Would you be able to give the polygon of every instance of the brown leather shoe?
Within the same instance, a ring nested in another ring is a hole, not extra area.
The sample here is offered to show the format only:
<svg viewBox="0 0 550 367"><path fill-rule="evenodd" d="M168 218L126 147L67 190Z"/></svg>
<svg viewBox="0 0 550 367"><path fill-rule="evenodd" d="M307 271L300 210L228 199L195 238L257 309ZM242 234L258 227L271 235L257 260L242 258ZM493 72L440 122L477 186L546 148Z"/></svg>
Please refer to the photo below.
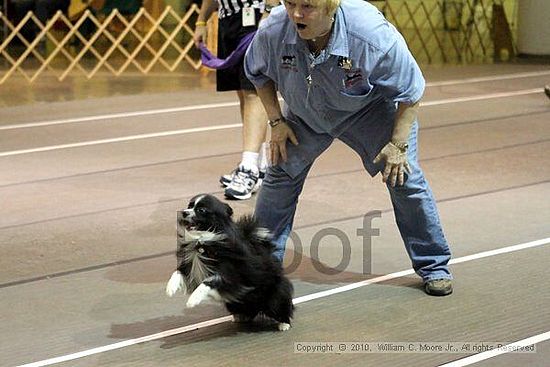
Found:
<svg viewBox="0 0 550 367"><path fill-rule="evenodd" d="M425 285L425 291L428 295L437 296L445 296L451 294L453 290L452 285L452 281L449 279L434 279L426 282Z"/></svg>

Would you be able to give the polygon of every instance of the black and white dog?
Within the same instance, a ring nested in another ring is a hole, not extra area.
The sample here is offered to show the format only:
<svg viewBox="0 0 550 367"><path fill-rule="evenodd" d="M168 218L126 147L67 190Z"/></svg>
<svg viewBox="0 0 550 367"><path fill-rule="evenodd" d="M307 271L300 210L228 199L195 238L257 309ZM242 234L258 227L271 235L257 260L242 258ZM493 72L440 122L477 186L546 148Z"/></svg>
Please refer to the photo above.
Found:
<svg viewBox="0 0 550 367"><path fill-rule="evenodd" d="M233 211L231 207L211 195L196 195L189 203L188 208L178 212L177 226L178 230L177 269L172 275L166 286L166 293L171 296L181 289L184 293L190 293L186 307L193 307L206 300L212 300L224 303L227 309L237 322L252 320L258 313L278 321L278 327L281 331L289 329L294 308L292 300L293 287L290 281L284 276L281 264L272 255L274 249L269 232L259 227L252 216L244 216L235 223L232 218Z"/></svg>

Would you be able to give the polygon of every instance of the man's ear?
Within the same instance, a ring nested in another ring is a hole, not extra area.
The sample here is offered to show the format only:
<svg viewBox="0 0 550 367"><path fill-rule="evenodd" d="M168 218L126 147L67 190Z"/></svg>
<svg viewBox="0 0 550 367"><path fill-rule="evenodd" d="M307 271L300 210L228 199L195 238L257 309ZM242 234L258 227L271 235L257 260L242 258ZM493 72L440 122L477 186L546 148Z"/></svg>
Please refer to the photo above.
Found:
<svg viewBox="0 0 550 367"><path fill-rule="evenodd" d="M228 215L230 218L233 214L233 209L227 204L225 204L227 216Z"/></svg>

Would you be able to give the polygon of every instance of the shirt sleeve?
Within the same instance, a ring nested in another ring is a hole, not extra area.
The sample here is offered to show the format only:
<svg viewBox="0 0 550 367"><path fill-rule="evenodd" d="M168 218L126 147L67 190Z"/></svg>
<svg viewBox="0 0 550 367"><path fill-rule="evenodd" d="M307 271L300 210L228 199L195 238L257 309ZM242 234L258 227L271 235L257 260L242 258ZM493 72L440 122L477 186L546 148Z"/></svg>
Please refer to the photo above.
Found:
<svg viewBox="0 0 550 367"><path fill-rule="evenodd" d="M383 87L383 94L397 102L406 103L415 103L419 101L424 93L425 81L421 71L416 61L410 52L402 36L398 34L397 40L382 57L371 73L370 80L371 84Z"/></svg>
<svg viewBox="0 0 550 367"><path fill-rule="evenodd" d="M269 55L268 54L267 40L263 32L258 31L246 52L244 59L244 70L247 77L256 87L261 87L271 79L267 76Z"/></svg>

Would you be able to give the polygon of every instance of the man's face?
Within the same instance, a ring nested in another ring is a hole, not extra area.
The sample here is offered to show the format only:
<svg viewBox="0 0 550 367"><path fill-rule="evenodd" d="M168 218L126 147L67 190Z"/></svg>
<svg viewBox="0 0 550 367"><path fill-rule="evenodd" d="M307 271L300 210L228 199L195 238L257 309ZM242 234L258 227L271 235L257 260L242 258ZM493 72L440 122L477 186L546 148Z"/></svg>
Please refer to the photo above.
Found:
<svg viewBox="0 0 550 367"><path fill-rule="evenodd" d="M322 5L314 5L308 0L285 0L284 3L290 20L295 24L298 35L305 40L309 40L320 36L326 33L330 30L332 24L331 17Z"/></svg>

